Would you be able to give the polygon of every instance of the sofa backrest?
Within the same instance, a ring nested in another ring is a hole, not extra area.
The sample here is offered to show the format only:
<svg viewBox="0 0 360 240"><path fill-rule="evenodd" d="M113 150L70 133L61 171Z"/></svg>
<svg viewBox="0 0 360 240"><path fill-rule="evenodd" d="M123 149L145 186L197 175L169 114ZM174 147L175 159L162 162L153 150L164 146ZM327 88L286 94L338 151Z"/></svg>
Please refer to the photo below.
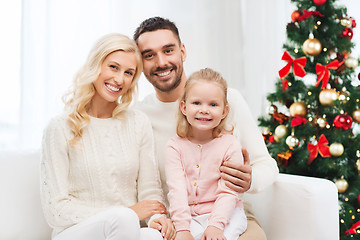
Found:
<svg viewBox="0 0 360 240"><path fill-rule="evenodd" d="M35 151L17 152L16 151L8 152L0 152L0 189L1 193L0 202L0 227L1 225L0 236L1 240L51 240L51 230L44 218L40 200L40 182L39 178L40 162L40 150Z"/></svg>

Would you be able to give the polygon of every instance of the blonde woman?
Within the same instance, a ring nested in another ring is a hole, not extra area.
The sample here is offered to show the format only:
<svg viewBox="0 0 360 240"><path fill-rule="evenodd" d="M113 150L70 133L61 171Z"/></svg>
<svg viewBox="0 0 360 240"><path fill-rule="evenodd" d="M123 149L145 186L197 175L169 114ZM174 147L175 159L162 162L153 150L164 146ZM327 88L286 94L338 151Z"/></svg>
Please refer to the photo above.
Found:
<svg viewBox="0 0 360 240"><path fill-rule="evenodd" d="M170 213L177 232L176 239L181 240L235 240L246 230L247 222L242 201L242 195L226 186L220 175L220 166L225 162L230 160L243 164L243 159L240 142L231 134L233 128L226 125L226 120L229 110L227 99L227 84L221 75L212 69L206 68L192 74L186 82L184 92L180 99L177 126L177 135L170 139L166 151L165 166L166 178L169 189L168 198L170 205Z"/></svg>
<svg viewBox="0 0 360 240"><path fill-rule="evenodd" d="M163 196L160 183L157 163L154 158L153 136L150 123L146 116L140 112L128 108L133 99L142 67L141 55L134 41L121 34L108 34L98 40L90 52L85 63L76 76L71 91L65 97L65 113L51 120L44 132L41 165L41 194L43 210L48 223L53 229L53 239L57 240L88 239L101 240L164 239L173 239L175 234L174 228L170 220L164 217L166 210L163 203ZM150 228L140 228L139 220L145 220Z"/></svg>

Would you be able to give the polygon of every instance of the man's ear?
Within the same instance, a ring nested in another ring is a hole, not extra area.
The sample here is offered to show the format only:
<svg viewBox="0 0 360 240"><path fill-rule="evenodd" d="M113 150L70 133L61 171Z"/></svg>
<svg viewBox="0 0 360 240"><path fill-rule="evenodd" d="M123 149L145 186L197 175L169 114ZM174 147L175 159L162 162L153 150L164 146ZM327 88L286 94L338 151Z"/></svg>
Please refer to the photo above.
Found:
<svg viewBox="0 0 360 240"><path fill-rule="evenodd" d="M182 101L181 101L179 106L182 113L182 114L186 116L186 104L184 100Z"/></svg>
<svg viewBox="0 0 360 240"><path fill-rule="evenodd" d="M182 61L185 62L187 55L185 45L182 43L181 42L180 49L182 56Z"/></svg>
<svg viewBox="0 0 360 240"><path fill-rule="evenodd" d="M227 115L229 112L229 105L225 105L222 116L222 119L224 119Z"/></svg>

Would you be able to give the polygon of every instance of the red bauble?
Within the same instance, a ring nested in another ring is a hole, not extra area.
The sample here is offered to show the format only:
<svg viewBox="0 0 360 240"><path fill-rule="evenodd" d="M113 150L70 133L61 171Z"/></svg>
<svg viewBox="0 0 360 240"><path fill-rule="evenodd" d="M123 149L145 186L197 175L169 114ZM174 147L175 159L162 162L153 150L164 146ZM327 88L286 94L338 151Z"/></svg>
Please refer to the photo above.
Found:
<svg viewBox="0 0 360 240"><path fill-rule="evenodd" d="M299 10L295 10L291 15L291 18L293 22L297 22L300 16L301 16L301 12Z"/></svg>
<svg viewBox="0 0 360 240"><path fill-rule="evenodd" d="M320 6L326 3L326 0L313 0L314 4L318 6Z"/></svg>
<svg viewBox="0 0 360 240"><path fill-rule="evenodd" d="M358 200L359 205L360 203L360 194L358 194L358 199L357 197Z"/></svg>
<svg viewBox="0 0 360 240"><path fill-rule="evenodd" d="M350 18L352 22L352 28L355 28L356 26L356 22L354 18L350 17Z"/></svg>
<svg viewBox="0 0 360 240"><path fill-rule="evenodd" d="M352 28L348 27L345 27L343 31L342 32L341 38L342 37L346 37L350 39L352 39L353 35L353 33Z"/></svg>
<svg viewBox="0 0 360 240"><path fill-rule="evenodd" d="M351 128L353 120L352 119L349 115L345 114L340 114L335 117L333 123L336 128L341 128L345 130L347 130Z"/></svg>

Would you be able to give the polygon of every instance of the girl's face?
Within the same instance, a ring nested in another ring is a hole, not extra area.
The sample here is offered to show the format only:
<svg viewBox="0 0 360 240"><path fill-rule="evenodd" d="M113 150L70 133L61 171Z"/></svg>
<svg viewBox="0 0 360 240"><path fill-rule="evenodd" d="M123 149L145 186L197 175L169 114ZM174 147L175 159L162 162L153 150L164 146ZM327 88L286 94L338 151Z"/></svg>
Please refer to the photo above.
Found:
<svg viewBox="0 0 360 240"><path fill-rule="evenodd" d="M222 89L218 84L200 80L202 81L197 82L188 90L186 99L180 103L180 108L183 114L186 116L187 120L192 127L192 135L199 133L204 134L204 133L212 135L213 129L218 126L221 120L225 118L230 108L225 104L225 95Z"/></svg>
<svg viewBox="0 0 360 240"><path fill-rule="evenodd" d="M109 103L117 102L118 98L128 91L133 79L136 72L137 64L136 58L134 53L132 52L117 51L108 55L104 60L101 66L101 71L97 79L94 84L96 91L92 101L111 102Z"/></svg>

